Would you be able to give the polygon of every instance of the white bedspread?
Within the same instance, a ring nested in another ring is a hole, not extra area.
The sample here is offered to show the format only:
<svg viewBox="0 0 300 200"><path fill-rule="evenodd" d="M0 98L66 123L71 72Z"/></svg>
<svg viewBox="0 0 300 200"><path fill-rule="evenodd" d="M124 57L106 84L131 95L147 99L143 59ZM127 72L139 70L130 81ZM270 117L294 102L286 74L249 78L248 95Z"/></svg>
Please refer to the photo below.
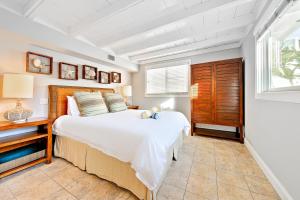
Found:
<svg viewBox="0 0 300 200"><path fill-rule="evenodd" d="M141 119L140 115L143 110L127 110L122 112L110 113L89 117L67 116L67 115L59 117L53 125L55 134L68 137L85 143L99 150L124 162L130 162L132 167L136 171L136 175L150 190L154 190L158 185L168 158L168 151L181 133L189 134L190 125L184 114L177 112L159 112L160 117L158 120L150 119Z"/></svg>

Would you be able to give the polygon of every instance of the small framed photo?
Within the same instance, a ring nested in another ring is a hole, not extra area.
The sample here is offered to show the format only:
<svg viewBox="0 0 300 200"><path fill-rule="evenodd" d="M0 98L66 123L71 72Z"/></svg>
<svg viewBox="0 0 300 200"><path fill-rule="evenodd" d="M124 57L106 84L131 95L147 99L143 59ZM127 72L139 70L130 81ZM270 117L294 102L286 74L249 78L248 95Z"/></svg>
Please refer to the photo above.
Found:
<svg viewBox="0 0 300 200"><path fill-rule="evenodd" d="M97 80L97 68L95 67L90 66L86 65L83 65L82 68L82 77L83 79L92 80Z"/></svg>
<svg viewBox="0 0 300 200"><path fill-rule="evenodd" d="M74 80L78 80L78 65L77 65L61 62L59 64L59 79Z"/></svg>
<svg viewBox="0 0 300 200"><path fill-rule="evenodd" d="M110 73L102 71L97 72L99 73L99 83L106 84L110 84L110 80L111 82L110 77Z"/></svg>
<svg viewBox="0 0 300 200"><path fill-rule="evenodd" d="M48 75L52 74L53 62L53 57L48 56L32 52L27 52L26 55L26 72L44 74Z"/></svg>
<svg viewBox="0 0 300 200"><path fill-rule="evenodd" d="M111 72L111 82L114 83L121 83L121 73L115 72Z"/></svg>

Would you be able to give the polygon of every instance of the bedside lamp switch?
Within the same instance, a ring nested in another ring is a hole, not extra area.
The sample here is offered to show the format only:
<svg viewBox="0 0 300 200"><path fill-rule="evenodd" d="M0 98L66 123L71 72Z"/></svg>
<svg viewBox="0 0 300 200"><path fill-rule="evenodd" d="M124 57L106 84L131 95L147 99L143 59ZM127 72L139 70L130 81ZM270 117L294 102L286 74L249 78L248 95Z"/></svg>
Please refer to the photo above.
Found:
<svg viewBox="0 0 300 200"><path fill-rule="evenodd" d="M40 98L40 104L43 105L47 105L48 103L48 99L46 98Z"/></svg>

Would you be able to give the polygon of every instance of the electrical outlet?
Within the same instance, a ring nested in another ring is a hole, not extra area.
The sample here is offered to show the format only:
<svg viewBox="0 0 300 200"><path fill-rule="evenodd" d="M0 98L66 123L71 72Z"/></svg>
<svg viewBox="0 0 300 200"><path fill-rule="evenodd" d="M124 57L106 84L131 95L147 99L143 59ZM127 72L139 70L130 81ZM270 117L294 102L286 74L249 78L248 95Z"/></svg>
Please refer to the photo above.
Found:
<svg viewBox="0 0 300 200"><path fill-rule="evenodd" d="M48 99L46 98L40 98L40 104L43 105L47 105L48 103Z"/></svg>

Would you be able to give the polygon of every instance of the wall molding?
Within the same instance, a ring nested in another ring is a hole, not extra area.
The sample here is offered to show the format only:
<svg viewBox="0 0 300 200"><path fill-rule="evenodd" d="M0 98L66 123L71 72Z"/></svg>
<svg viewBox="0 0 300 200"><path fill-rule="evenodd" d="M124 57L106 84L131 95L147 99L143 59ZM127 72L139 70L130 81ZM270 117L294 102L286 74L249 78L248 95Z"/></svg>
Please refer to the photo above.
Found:
<svg viewBox="0 0 300 200"><path fill-rule="evenodd" d="M283 200L294 200L293 198L286 189L283 185L275 175L269 167L263 160L251 144L246 138L245 140L245 144L247 148L251 154L257 162L260 167L263 171L267 178L270 182L281 198Z"/></svg>

